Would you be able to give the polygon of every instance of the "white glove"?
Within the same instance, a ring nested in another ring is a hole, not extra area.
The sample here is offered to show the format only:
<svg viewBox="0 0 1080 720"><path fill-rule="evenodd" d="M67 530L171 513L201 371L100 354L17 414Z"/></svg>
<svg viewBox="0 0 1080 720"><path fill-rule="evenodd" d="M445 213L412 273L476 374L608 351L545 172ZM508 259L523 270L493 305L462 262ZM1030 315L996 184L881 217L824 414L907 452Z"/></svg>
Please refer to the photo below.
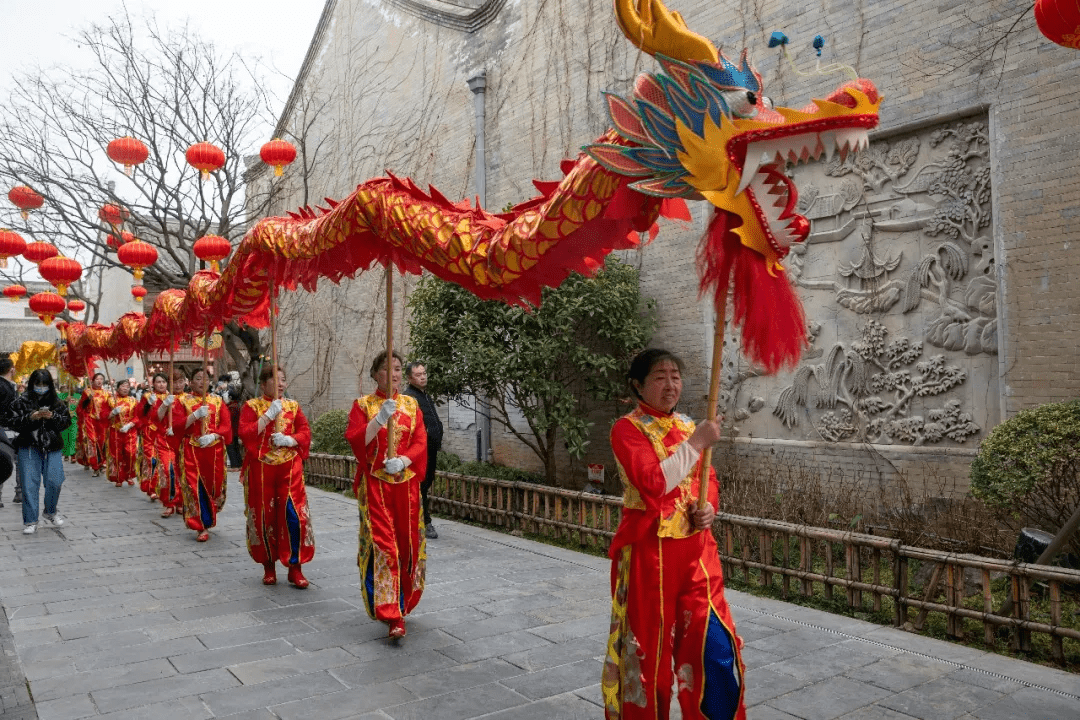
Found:
<svg viewBox="0 0 1080 720"><path fill-rule="evenodd" d="M122 412L122 408L120 407L115 407L111 412L109 416L110 418L118 415Z"/></svg>
<svg viewBox="0 0 1080 720"><path fill-rule="evenodd" d="M264 416L269 420L275 420L282 411L283 409L283 405L281 399L275 399L264 413Z"/></svg>
<svg viewBox="0 0 1080 720"><path fill-rule="evenodd" d="M208 416L209 412L209 407L206 405L200 405L191 415L196 419L202 419Z"/></svg>
<svg viewBox="0 0 1080 720"><path fill-rule="evenodd" d="M166 435L172 437L170 436L174 436L174 432L171 426L166 429Z"/></svg>
<svg viewBox="0 0 1080 720"><path fill-rule="evenodd" d="M197 441L200 447L204 448L210 445L219 439L221 437L215 433L208 433L210 434L200 435Z"/></svg>
<svg viewBox="0 0 1080 720"><path fill-rule="evenodd" d="M175 400L175 395L170 394L164 399L163 403L165 407L171 407Z"/></svg>
<svg viewBox="0 0 1080 720"><path fill-rule="evenodd" d="M129 422L119 428L120 433L126 433L130 431L133 427L135 423Z"/></svg>
<svg viewBox="0 0 1080 720"><path fill-rule="evenodd" d="M381 406L374 419L374 421L380 425L385 426L389 420L397 410L397 405L396 401L392 399L387 399Z"/></svg>
<svg viewBox="0 0 1080 720"><path fill-rule="evenodd" d="M298 441L293 437L280 432L276 432L271 435L271 441L274 446L279 447L298 447Z"/></svg>
<svg viewBox="0 0 1080 720"><path fill-rule="evenodd" d="M388 474L396 475L402 472L405 467L405 463L402 457L398 456L386 459L384 464L385 470Z"/></svg>

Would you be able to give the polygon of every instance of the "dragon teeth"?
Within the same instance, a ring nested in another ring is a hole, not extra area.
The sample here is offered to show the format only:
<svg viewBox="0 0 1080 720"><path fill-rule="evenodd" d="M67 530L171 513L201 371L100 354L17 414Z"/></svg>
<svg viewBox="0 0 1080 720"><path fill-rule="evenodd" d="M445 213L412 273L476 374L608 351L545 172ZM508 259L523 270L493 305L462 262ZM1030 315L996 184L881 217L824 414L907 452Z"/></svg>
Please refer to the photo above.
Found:
<svg viewBox="0 0 1080 720"><path fill-rule="evenodd" d="M868 131L860 128L849 128L806 135L752 143L747 147L746 160L736 194L741 193L749 187L761 167L776 163L782 165L797 165L818 160L823 156L830 163L838 150L842 161L851 153L866 149L869 145Z"/></svg>

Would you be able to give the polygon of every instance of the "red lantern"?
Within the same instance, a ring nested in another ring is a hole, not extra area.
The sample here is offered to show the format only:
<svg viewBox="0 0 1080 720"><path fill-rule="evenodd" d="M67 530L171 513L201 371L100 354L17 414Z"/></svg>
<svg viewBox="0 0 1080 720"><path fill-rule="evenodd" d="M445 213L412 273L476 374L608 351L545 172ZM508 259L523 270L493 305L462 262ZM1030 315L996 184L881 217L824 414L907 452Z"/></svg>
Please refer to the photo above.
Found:
<svg viewBox="0 0 1080 720"><path fill-rule="evenodd" d="M17 302L27 294L27 290L24 286L17 284L4 287L3 294L11 300L11 302Z"/></svg>
<svg viewBox="0 0 1080 720"><path fill-rule="evenodd" d="M75 260L62 256L47 258L39 264L39 271L43 278L55 286L60 296L66 296L68 286L80 279L82 272L82 265Z"/></svg>
<svg viewBox="0 0 1080 720"><path fill-rule="evenodd" d="M1036 0L1034 7L1035 19L1042 34L1055 43L1073 49L1080 49L1080 4L1075 0Z"/></svg>
<svg viewBox="0 0 1080 720"><path fill-rule="evenodd" d="M222 150L213 144L206 142L202 142L190 146L186 152L187 162L201 172L204 181L209 173L220 169L225 163L225 156Z"/></svg>
<svg viewBox="0 0 1080 720"><path fill-rule="evenodd" d="M131 289L131 293L136 303L141 305L148 292L144 286L140 285L133 285Z"/></svg>
<svg viewBox="0 0 1080 720"><path fill-rule="evenodd" d="M53 318L66 309L66 302L63 298L56 294L51 292L43 292L31 296L29 303L30 310L38 315L42 322L47 325L51 325Z"/></svg>
<svg viewBox="0 0 1080 720"><path fill-rule="evenodd" d="M294 145L279 138L264 144L260 150L260 156L264 163L274 166L275 170L275 176L281 176L283 173L283 166L290 164L295 160L297 154Z"/></svg>
<svg viewBox="0 0 1080 720"><path fill-rule="evenodd" d="M143 163L147 158L149 153L145 144L134 138L126 136L110 142L107 147L107 154L110 159L123 165L127 175L131 177L133 166Z"/></svg>
<svg viewBox="0 0 1080 720"><path fill-rule="evenodd" d="M76 314L80 313L85 310L86 306L84 302L78 299L72 299L67 301L67 308L71 313Z"/></svg>
<svg viewBox="0 0 1080 720"><path fill-rule="evenodd" d="M155 263L158 257L158 252L155 247L141 240L135 239L133 241L123 244L117 251L118 259L124 264L134 268L134 276L137 281L141 281L144 268Z"/></svg>
<svg viewBox="0 0 1080 720"><path fill-rule="evenodd" d="M26 241L18 234L8 230L0 230L0 268L7 268L7 259L22 254L26 248Z"/></svg>
<svg viewBox="0 0 1080 720"><path fill-rule="evenodd" d="M29 211L41 207L44 201L43 197L32 189L26 186L16 186L9 191L8 196L11 202L21 210L21 214L24 219L28 219Z"/></svg>
<svg viewBox="0 0 1080 720"><path fill-rule="evenodd" d="M115 228L120 225L131 215L127 209L114 204L104 204L99 211L99 218L106 223Z"/></svg>
<svg viewBox="0 0 1080 720"><path fill-rule="evenodd" d="M40 265L44 261L48 259L60 255L58 249L50 243L44 242L33 242L27 244L23 252L23 256L28 260Z"/></svg>
<svg viewBox="0 0 1080 720"><path fill-rule="evenodd" d="M197 240L193 247L194 254L201 260L211 263L212 271L219 272L219 261L227 257L231 251L231 245L226 238L216 235L207 235Z"/></svg>

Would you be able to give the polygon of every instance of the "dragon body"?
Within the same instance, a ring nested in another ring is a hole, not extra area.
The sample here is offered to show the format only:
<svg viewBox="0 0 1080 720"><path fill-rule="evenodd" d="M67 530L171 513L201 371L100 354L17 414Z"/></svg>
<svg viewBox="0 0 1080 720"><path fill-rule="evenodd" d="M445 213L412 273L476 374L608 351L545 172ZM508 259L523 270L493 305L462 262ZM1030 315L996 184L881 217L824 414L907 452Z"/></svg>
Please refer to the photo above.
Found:
<svg viewBox="0 0 1080 720"><path fill-rule="evenodd" d="M613 127L572 161L564 161L562 181L534 183L541 195L501 213L490 213L466 200L454 204L433 188L423 191L410 180L389 176L366 181L346 198L322 208L261 220L246 234L223 273L197 272L186 290L167 290L158 297L150 314L127 313L112 326L70 324L65 327L68 371L81 375L90 357L125 358L136 352L164 349L231 320L261 328L268 323L269 297L277 288L314 290L320 278L336 282L379 264L393 264L403 272L429 271L484 298L519 304L538 304L544 286L557 286L570 272L593 274L612 250L634 248L660 215L689 219L684 200L705 200L714 206L714 216L698 255L702 292L712 292L719 303L733 287L736 321L743 325L744 350L769 371L797 359L805 333L801 308L784 276L782 260L793 243L805 241L810 223L794 211L798 192L784 171L787 165L855 150L867 144L867 131L877 124L878 92L868 80L856 80L800 110L773 107L746 55L733 64L658 0L615 0L615 16L625 35L637 46L658 59L662 72L639 76L630 98L607 96Z"/></svg>

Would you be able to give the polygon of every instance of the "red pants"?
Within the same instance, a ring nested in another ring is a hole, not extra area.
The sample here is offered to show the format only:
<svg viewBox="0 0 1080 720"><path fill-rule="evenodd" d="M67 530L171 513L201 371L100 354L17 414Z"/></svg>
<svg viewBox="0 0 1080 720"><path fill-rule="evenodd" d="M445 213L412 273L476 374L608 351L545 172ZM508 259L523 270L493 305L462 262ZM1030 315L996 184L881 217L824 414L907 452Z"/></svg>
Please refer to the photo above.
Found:
<svg viewBox="0 0 1080 720"><path fill-rule="evenodd" d="M225 445L219 441L214 445L206 448L196 447L185 441L182 446L181 472L182 476L181 488L183 496L185 522L191 530L202 531L216 526L216 514L224 506L226 499Z"/></svg>
<svg viewBox="0 0 1080 720"><path fill-rule="evenodd" d="M246 533L248 551L254 561L261 564L278 561L287 566L310 562L314 555L314 537L310 522L301 460L274 465L266 464L258 460L251 454L244 466L241 476L245 491Z"/></svg>
<svg viewBox="0 0 1080 720"><path fill-rule="evenodd" d="M677 695L684 720L745 720L745 708L742 700L744 671L730 611L723 594L723 577L716 544L710 532L700 532L683 539L647 537L622 548L612 567L613 606L611 632L602 683L607 720L656 720L668 718L673 684L677 680Z"/></svg>
<svg viewBox="0 0 1080 720"><path fill-rule="evenodd" d="M426 541L422 531L422 510L420 500L419 481L393 484L366 475L360 482L357 495L360 514L358 565L361 576L361 592L369 617L386 623L403 618L416 607L423 592L426 563Z"/></svg>

